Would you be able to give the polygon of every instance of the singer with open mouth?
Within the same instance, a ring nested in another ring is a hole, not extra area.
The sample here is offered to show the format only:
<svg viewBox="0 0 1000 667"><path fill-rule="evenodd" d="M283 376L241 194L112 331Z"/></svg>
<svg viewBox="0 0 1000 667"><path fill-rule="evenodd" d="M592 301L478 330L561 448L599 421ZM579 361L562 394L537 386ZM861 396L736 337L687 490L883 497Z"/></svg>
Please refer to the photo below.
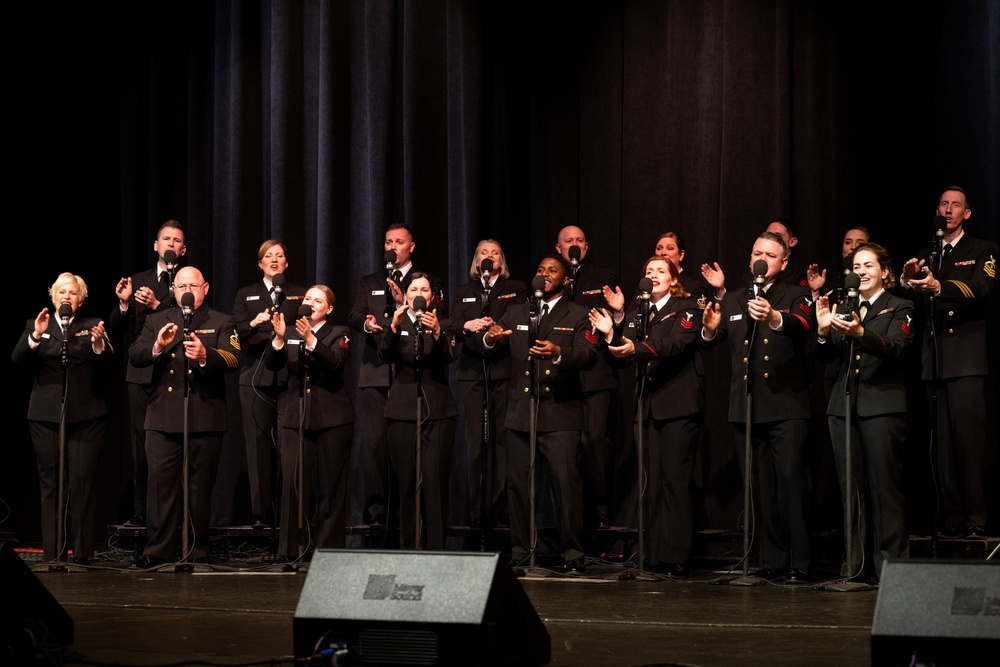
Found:
<svg viewBox="0 0 1000 667"><path fill-rule="evenodd" d="M811 412L808 389L811 369L806 352L807 341L816 332L810 289L782 282L779 278L788 261L788 250L781 236L766 230L755 240L749 263L753 280L747 288L727 291L721 301L703 309L702 346L708 349L728 340L732 363L729 420L734 426L738 451L745 454L748 428L753 471L743 470L744 484L751 484L753 505L743 511L753 518L754 544L760 548L758 577L770 580L784 578L786 583L800 584L808 582L810 558L809 534L806 521L805 444ZM753 413L747 415L748 399ZM743 455L738 459L745 468Z"/></svg>
<svg viewBox="0 0 1000 667"><path fill-rule="evenodd" d="M448 366L455 359L454 338L448 322L440 317L435 302L432 277L422 272L414 272L410 278L405 293L405 302L395 310L390 323L377 337L379 361L394 366L394 378L386 400L385 415L390 454L399 484L400 528L400 546L405 549L422 548L444 550L449 511L449 482L452 465L452 451L456 426L457 408L448 383ZM418 528L416 514L419 505L427 539Z"/></svg>
<svg viewBox="0 0 1000 667"><path fill-rule="evenodd" d="M282 415L281 395L288 389L287 369L270 370L262 361L273 336L272 316L280 311L287 323L294 322L306 288L287 282L285 273L288 268L287 249L281 241L270 239L262 243L258 251L258 266L263 274L262 279L239 289L235 298L232 313L240 340L244 360L239 377L239 394L241 403L253 526L264 529L274 523L273 503L276 484L274 463L278 447L278 430Z"/></svg>
<svg viewBox="0 0 1000 667"><path fill-rule="evenodd" d="M14 364L33 370L34 380L26 416L36 457L39 478L44 556L46 561L65 560L68 547L73 551L72 562L86 565L93 554L98 534L97 514L98 504L97 478L106 429L105 391L99 370L113 352L101 320L79 316L78 311L87 296L87 285L81 277L70 273L61 273L50 288L49 294L56 313L44 308L27 325L12 353ZM60 487L60 423L64 405L65 409L65 469L69 472L63 481L62 498L68 499L69 511L59 507ZM69 517L71 525L58 534L59 514Z"/></svg>
<svg viewBox="0 0 1000 667"><path fill-rule="evenodd" d="M677 265L666 257L654 256L645 262L638 298L625 313L625 299L620 289L605 288L605 297L613 311L610 316L596 309L590 311L591 325L601 333L608 354L624 363L636 363L638 367L637 385L640 389L638 427L644 429L645 468L647 472L649 495L644 504L649 518L649 569L675 578L686 576L693 537L694 503L690 486L704 403L704 380L696 370L697 336L702 320L698 302L692 300L679 281Z"/></svg>
<svg viewBox="0 0 1000 667"><path fill-rule="evenodd" d="M209 552L209 528L211 499L223 437L228 427L227 419L225 374L238 371L241 363L240 342L231 316L213 309L205 302L210 286L199 269L188 266L176 272L173 288L174 306L148 316L142 332L129 349L130 360L137 368L152 367L152 392L145 420L148 469L147 542L144 552L136 561L137 567L148 568L176 559L181 522L186 520L193 528L193 542L180 558L189 560L206 558ZM182 516L184 503L182 484L185 427L189 436L189 517Z"/></svg>
<svg viewBox="0 0 1000 667"><path fill-rule="evenodd" d="M844 304L830 304L829 296L821 296L816 303L817 329L816 356L826 363L839 363L837 378L830 396L827 414L841 489L851 489L854 512L845 512L853 524L848 532L854 542L848 550L852 560L843 564L841 576L875 583L885 558L903 558L909 555L907 517L902 475L902 446L906 436L907 404L903 354L913 341L913 303L891 294L896 282L888 252L878 244L863 244L851 255L855 279L846 278L847 295ZM851 429L850 472L847 463L845 431Z"/></svg>
<svg viewBox="0 0 1000 667"><path fill-rule="evenodd" d="M468 513L472 526L507 525L506 486L506 429L504 422L507 410L507 385L511 375L509 358L493 359L474 344L464 344L467 339L481 336L490 326L501 319L509 307L524 301L527 290L523 281L511 279L503 250L497 240L481 240L475 249L469 274L473 282L457 288L450 313L455 326L456 342L463 343L457 361L457 375L466 412L465 437L468 449Z"/></svg>
<svg viewBox="0 0 1000 667"><path fill-rule="evenodd" d="M281 515L279 553L286 558L306 553L310 540L315 548L345 548L348 474L355 412L343 382L343 370L350 357L349 329L328 321L337 302L333 291L325 285L314 285L307 291L294 319L286 319L284 312L275 312L272 321L275 334L265 353L264 362L272 372L285 372L289 388L280 396L282 417L280 444L282 475ZM300 498L303 507L300 517Z"/></svg>

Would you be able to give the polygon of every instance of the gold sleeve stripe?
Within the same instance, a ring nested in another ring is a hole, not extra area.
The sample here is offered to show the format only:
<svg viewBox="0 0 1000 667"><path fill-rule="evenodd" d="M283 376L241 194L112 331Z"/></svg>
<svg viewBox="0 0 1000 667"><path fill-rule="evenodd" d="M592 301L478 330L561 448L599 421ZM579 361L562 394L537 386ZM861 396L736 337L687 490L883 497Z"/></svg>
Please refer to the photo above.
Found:
<svg viewBox="0 0 1000 667"><path fill-rule="evenodd" d="M106 347L108 348L113 355L114 353L114 349L106 332L102 334L102 338L104 339Z"/></svg>
<svg viewBox="0 0 1000 667"><path fill-rule="evenodd" d="M950 282L958 287L958 288L967 299L974 299L974 294L972 290L965 282L956 280L952 280L948 282Z"/></svg>
<svg viewBox="0 0 1000 667"><path fill-rule="evenodd" d="M991 258L990 260L984 263L983 268L984 272L991 278L995 278L995 261Z"/></svg>
<svg viewBox="0 0 1000 667"><path fill-rule="evenodd" d="M233 348L237 350L241 350L240 343L237 333L235 331L231 335L229 339L230 344Z"/></svg>
<svg viewBox="0 0 1000 667"><path fill-rule="evenodd" d="M238 367L239 361L237 357L231 353L225 350L217 350L218 354L220 355L228 367L231 368Z"/></svg>

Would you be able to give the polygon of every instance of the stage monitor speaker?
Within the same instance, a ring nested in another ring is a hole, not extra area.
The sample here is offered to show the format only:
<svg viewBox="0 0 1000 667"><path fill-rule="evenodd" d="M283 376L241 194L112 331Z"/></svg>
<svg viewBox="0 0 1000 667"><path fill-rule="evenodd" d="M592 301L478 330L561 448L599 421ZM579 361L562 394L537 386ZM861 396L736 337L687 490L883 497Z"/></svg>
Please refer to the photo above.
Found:
<svg viewBox="0 0 1000 667"><path fill-rule="evenodd" d="M0 541L0 663L8 656L20 660L42 655L57 648L73 646L74 641L74 623L72 619L14 550L10 542Z"/></svg>
<svg viewBox="0 0 1000 667"><path fill-rule="evenodd" d="M937 665L968 664L972 660L983 660L987 663L997 658L1000 647L1000 563L985 561L953 560L914 560L886 561L883 566L872 626L871 653L873 665Z"/></svg>
<svg viewBox="0 0 1000 667"><path fill-rule="evenodd" d="M498 553L424 552L396 551L316 550L293 618L294 653L297 658L307 658L335 646L346 647L357 665L543 665L551 659L550 637L517 579Z"/></svg>

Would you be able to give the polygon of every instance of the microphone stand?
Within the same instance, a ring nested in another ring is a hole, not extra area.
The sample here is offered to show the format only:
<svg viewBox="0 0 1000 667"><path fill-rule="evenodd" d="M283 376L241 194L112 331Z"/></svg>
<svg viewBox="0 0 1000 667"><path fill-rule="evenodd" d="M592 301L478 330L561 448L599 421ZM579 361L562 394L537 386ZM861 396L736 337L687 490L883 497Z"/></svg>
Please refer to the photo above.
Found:
<svg viewBox="0 0 1000 667"><path fill-rule="evenodd" d="M645 452L645 437L644 420L646 412L646 387L647 375L646 371L647 363L639 362L636 367L636 394L635 437L637 457L637 519L638 541L638 568L640 573L644 572L645 552L645 522L644 518L645 500L646 470L644 458ZM648 312L650 304L649 298L641 296L637 299L636 324L636 341L645 339L648 326Z"/></svg>
<svg viewBox="0 0 1000 667"><path fill-rule="evenodd" d="M529 474L529 541L531 546L529 552L529 567L535 568L536 564L537 524L536 519L536 466L537 444L537 420L538 396L536 383L537 373L537 361L534 356L529 354L529 455L530 459ZM529 348L534 347L537 341L538 325L538 296L533 296L529 301L529 320L528 324Z"/></svg>
<svg viewBox="0 0 1000 667"><path fill-rule="evenodd" d="M302 360L298 367L299 383L297 441L295 476L297 502L297 531L296 535L297 553L297 562L302 563L306 548L303 544L303 535L306 523L305 516L305 505L307 501L305 497L304 464L304 435L308 404L305 397L309 394L307 386L310 376L308 370L310 359L310 353L306 346L304 338L301 343Z"/></svg>
<svg viewBox="0 0 1000 667"><path fill-rule="evenodd" d="M189 485L190 432L189 415L190 380L190 360L184 353L183 388L183 424L182 437L183 441L182 456L183 461L182 480L183 509L181 549L182 556L178 564L178 570L190 568L190 508ZM183 341L189 340L191 314L185 312L183 318Z"/></svg>
<svg viewBox="0 0 1000 667"><path fill-rule="evenodd" d="M756 319L750 318L750 327L746 357L745 394L746 398L744 420L745 435L744 440L744 470L745 474L744 485L744 518L742 534L743 562L743 575L730 581L730 585L745 586L758 586L767 582L763 579L749 574L750 547L750 538L749 525L753 515L751 503L751 492L753 476L752 466L753 460L752 453L753 377L753 351L756 340L756 333L759 323ZM751 286L752 297L756 298L757 294L753 294L753 286Z"/></svg>
<svg viewBox="0 0 1000 667"><path fill-rule="evenodd" d="M414 344L414 366L416 386L416 397L415 464L415 550L422 550L422 536L423 526L421 508L422 467L422 426L421 419L423 411L422 398L422 369L421 360L424 344L424 331L421 318L419 313L415 323L416 333Z"/></svg>
<svg viewBox="0 0 1000 667"><path fill-rule="evenodd" d="M940 475L940 464L938 460L938 444L939 440L938 425L938 333L936 324L937 300L929 297L929 307L928 320L931 331L931 341L930 352L931 360L930 383L930 417L931 427L929 431L929 451L931 459L932 478L935 486L935 509L932 527L931 553L936 559L937 553L938 536L940 529L942 502L942 483ZM937 266L942 257L943 251L943 229L937 228L937 222L932 246L932 251L927 261L935 267L935 276L939 273Z"/></svg>
<svg viewBox="0 0 1000 667"><path fill-rule="evenodd" d="M57 545L56 562L66 563L67 549L66 522L66 492L65 488L67 472L67 442L66 423L68 384L68 341L69 321L66 317L61 324L62 339L61 346L61 398L58 443L58 470L56 527ZM65 571L65 567L55 566L55 571Z"/></svg>
<svg viewBox="0 0 1000 667"><path fill-rule="evenodd" d="M491 431L490 426L489 387L489 365L486 359L482 360L482 432L480 458L480 478L479 491L480 521L482 528L480 535L480 552L485 551L487 527L492 523L492 507L487 508L487 482L489 475L490 467L488 459L490 448ZM489 301L492 289L489 282L489 277L485 277L482 299L481 317L486 317L489 309Z"/></svg>
<svg viewBox="0 0 1000 667"><path fill-rule="evenodd" d="M853 520L855 512L853 487L857 486L854 479L854 470L852 466L852 427L854 420L854 406L852 398L852 386L855 382L854 363L855 337L845 335L846 370L844 396L845 416L845 432L844 437L846 474L844 484L844 531L846 542L846 557L848 569L850 573L848 579L825 586L824 589L839 592L850 592L871 590L873 586L850 579L860 574L860 569L856 573L852 571L854 556L854 541L855 525L859 528L860 520L856 524ZM853 288L848 290L848 298L845 304L845 313L855 313L857 294Z"/></svg>

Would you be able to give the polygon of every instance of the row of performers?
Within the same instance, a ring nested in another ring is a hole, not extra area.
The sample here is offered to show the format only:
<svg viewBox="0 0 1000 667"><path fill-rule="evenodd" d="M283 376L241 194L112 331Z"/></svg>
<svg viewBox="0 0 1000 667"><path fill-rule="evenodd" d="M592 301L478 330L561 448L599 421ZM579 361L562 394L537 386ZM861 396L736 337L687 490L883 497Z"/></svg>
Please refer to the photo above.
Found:
<svg viewBox="0 0 1000 667"><path fill-rule="evenodd" d="M834 443L843 442L845 429L852 431L854 477L865 518L850 531L858 541L855 562L845 563L845 576L872 576L880 558L906 554L907 529L898 450L905 433L906 396L899 356L912 340L913 303L890 293L895 281L887 251L875 244L861 245L850 254L861 302L845 304L778 280L788 267L789 245L780 233L761 233L750 254L754 291L725 291L717 264L701 272L720 300L690 299L677 263L665 251L645 262L640 297L630 304L619 288L587 289L580 271L582 231L568 227L559 234L563 253L542 259L532 289L509 277L498 243L480 242L470 272L475 281L457 293L452 327L436 316L439 293L431 276L411 269L412 233L401 225L387 231L388 271L364 278L350 320L366 341L360 383L363 415L378 411L379 420L365 420L367 510L376 521L383 510L377 441L381 430L399 482L401 546L443 549L457 408L447 383L447 368L456 358L468 414L485 413L487 425L469 418L470 490L475 513L483 518L507 496L513 561L529 559L530 441L547 464L559 528L559 550L570 570L584 570L582 484L580 473L581 425L588 422L586 375L599 366L639 364L639 420L648 450L650 567L672 575L684 574L691 547L693 513L690 479L704 404L704 377L698 352L728 340L734 363L730 418L743 441L746 394L762 395L751 418L762 571L805 578L809 561L802 468L808 409L806 343L814 342L818 356L839 368L828 414ZM281 284L286 263L284 245L269 240L258 253L265 280L238 293L233 318L205 305L208 284L199 270L187 266L174 274L172 294L125 278L119 286L120 315L147 310L129 350L130 370L146 370L143 450L148 467L148 545L138 564L146 568L175 559L181 515L184 424L189 438L190 502L195 541L183 558L206 556L209 503L226 419L224 373L242 369L249 382L240 382L248 433L272 422L260 410L277 412L283 485L280 553L301 556L304 545L344 546L346 477L355 413L341 377L351 346L349 330L327 321L336 303L332 291L321 284L305 290ZM85 561L95 543L95 472L104 432L104 406L94 371L112 349L102 323L75 316L87 290L80 277L63 273L50 290L59 321L44 309L27 327L13 354L15 362L35 365L35 383L28 416L39 465L46 558L64 558L67 534L58 532L59 411L64 393L73 554ZM319 481L313 510L303 522L298 497L310 497L312 477ZM181 250L184 240L179 226L160 228ZM604 307L587 309L576 302L596 292ZM841 480L847 477L845 451L835 446ZM857 400L845 410L844 396L849 386ZM676 234L659 241L676 253ZM393 372L385 384L365 374ZM500 459L481 467L483 453Z"/></svg>

